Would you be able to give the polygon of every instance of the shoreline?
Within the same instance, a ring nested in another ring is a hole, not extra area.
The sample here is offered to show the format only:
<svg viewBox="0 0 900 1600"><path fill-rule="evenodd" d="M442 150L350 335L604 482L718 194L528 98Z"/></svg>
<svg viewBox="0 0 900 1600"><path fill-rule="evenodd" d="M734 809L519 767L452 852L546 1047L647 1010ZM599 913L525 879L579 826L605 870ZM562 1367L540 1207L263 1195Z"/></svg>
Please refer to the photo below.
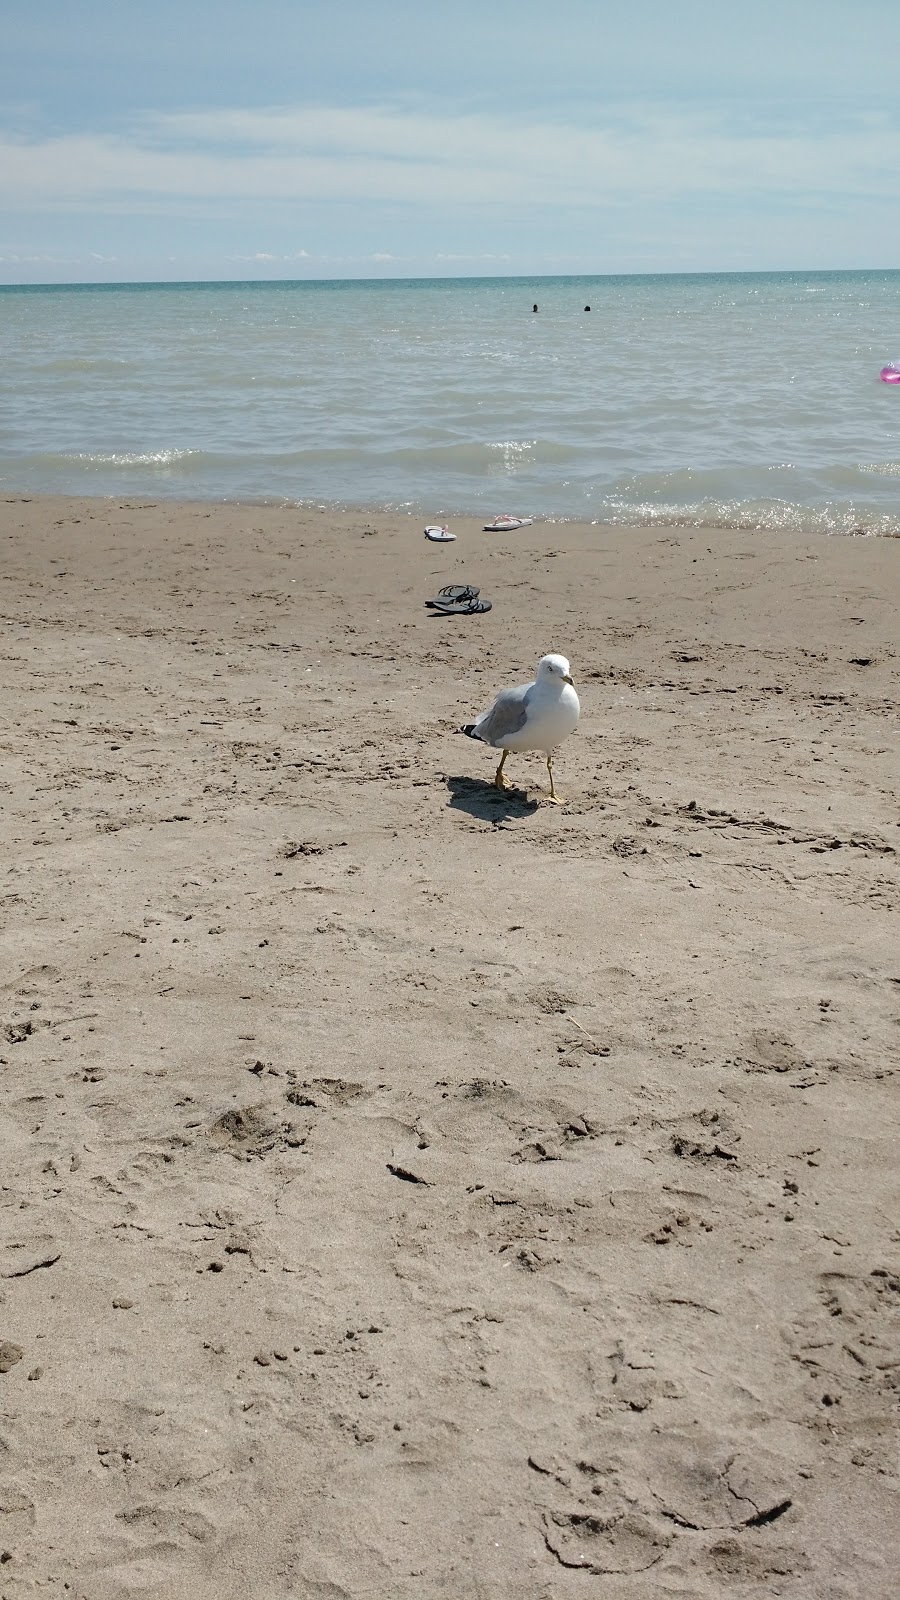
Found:
<svg viewBox="0 0 900 1600"><path fill-rule="evenodd" d="M424 524L443 518L466 524L466 532L485 531L482 524L497 512L415 506L411 509L393 503L308 500L295 500L288 497L199 497L170 496L149 490L94 494L6 489L0 480L0 504L17 504L71 502L112 507L114 502L142 501L147 508L164 507L191 510L201 507L239 510L260 510L339 518L378 517L404 523L411 520ZM754 535L802 539L900 539L900 529L876 529L860 526L844 529L805 527L768 526L751 520L736 522L681 520L670 514L644 520L594 520L587 516L525 511L531 525L599 530L615 534L636 532Z"/></svg>
<svg viewBox="0 0 900 1600"><path fill-rule="evenodd" d="M4 1594L68 1582L81 1600L122 1600L138 1588L167 1600L235 1600L249 1592L401 1600L581 1600L587 1575L604 1575L607 1600L642 1600L648 1590L745 1600L787 1585L794 1600L887 1600L899 1560L893 1324L900 1287L895 1175L898 858L896 755L900 547L894 539L539 522L507 535L455 518L456 543L429 545L417 514L165 500L0 495L0 635L4 659L0 1065L0 1406L4 1447L0 1529ZM492 789L493 754L455 732L552 648L570 657L583 715L553 768L566 807L548 807L543 757L510 757L511 795ZM494 607L480 616L437 618L423 604L444 582L475 582Z"/></svg>

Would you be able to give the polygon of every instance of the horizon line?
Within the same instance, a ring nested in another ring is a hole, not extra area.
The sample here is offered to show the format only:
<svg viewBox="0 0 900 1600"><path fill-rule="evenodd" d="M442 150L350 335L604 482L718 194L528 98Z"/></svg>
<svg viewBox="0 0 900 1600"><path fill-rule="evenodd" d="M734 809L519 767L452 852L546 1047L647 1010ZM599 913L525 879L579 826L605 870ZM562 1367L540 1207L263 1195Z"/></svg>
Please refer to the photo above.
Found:
<svg viewBox="0 0 900 1600"><path fill-rule="evenodd" d="M301 287L328 285L374 285L385 287L425 283L440 284L472 282L517 282L522 283L653 278L734 278L786 276L819 277L898 273L900 267L869 266L840 268L754 268L698 269L552 273L476 273L449 275L436 274L374 277L348 276L305 278L226 278L65 280L21 281L0 284L0 291L31 292L47 290L147 289Z"/></svg>

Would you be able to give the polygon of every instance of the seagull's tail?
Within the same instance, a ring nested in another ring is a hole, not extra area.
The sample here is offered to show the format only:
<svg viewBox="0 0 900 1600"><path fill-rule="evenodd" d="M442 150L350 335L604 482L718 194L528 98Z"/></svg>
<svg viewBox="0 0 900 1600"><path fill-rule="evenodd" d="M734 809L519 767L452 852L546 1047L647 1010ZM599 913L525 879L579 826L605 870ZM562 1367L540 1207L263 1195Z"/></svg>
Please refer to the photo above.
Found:
<svg viewBox="0 0 900 1600"><path fill-rule="evenodd" d="M471 738L481 740L481 736L477 729L477 724L463 726L457 731Z"/></svg>

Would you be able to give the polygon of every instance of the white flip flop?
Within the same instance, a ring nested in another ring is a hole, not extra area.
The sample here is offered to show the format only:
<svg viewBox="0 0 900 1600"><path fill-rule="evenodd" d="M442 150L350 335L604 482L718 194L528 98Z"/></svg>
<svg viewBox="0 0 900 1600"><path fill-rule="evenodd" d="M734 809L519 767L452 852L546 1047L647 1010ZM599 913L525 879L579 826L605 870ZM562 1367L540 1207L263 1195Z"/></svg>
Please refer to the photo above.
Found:
<svg viewBox="0 0 900 1600"><path fill-rule="evenodd" d="M520 518L502 514L495 517L493 521L483 526L485 531L514 531L524 526L531 525L533 518Z"/></svg>

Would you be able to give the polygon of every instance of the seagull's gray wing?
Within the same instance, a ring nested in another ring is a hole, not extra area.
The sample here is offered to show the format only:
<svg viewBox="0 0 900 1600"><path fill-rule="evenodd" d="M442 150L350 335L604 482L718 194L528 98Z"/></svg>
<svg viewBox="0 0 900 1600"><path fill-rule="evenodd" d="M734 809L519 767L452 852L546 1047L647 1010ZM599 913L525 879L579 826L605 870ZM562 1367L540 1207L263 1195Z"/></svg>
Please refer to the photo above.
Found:
<svg viewBox="0 0 900 1600"><path fill-rule="evenodd" d="M534 684L502 690L491 708L480 717L475 725L475 736L493 747L502 747L506 739L522 730L527 720L529 699L534 688Z"/></svg>

